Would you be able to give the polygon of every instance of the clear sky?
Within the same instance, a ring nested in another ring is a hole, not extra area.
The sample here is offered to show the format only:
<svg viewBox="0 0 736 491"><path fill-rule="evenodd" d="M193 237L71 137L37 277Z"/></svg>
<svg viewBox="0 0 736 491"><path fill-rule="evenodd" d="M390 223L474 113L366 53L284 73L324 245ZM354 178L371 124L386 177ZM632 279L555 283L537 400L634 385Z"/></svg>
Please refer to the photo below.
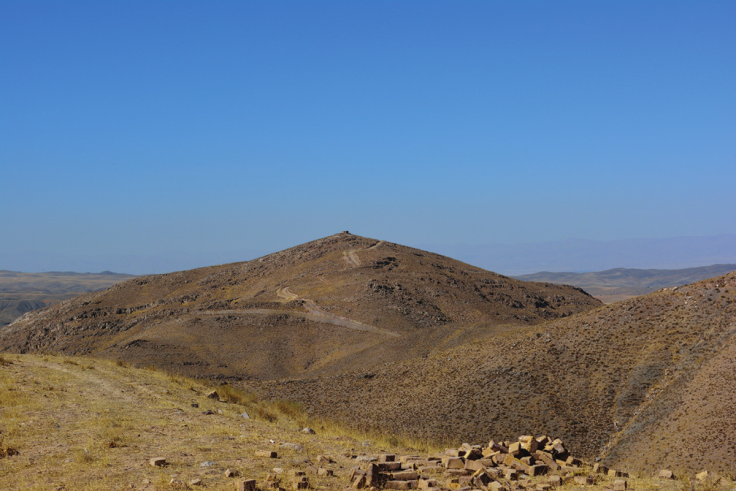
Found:
<svg viewBox="0 0 736 491"><path fill-rule="evenodd" d="M603 240L736 234L736 2L616 1L334 1L143 1L0 1L0 254L35 252L87 256L154 254L219 254L229 251L273 251L344 230L411 245L539 242L572 238Z"/></svg>

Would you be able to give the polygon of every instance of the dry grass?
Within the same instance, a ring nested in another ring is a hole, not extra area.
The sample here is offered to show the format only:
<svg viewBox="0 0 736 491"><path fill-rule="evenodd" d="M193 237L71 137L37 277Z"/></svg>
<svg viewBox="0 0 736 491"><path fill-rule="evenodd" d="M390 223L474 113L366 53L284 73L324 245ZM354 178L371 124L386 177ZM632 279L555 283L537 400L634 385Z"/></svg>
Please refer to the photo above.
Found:
<svg viewBox="0 0 736 491"><path fill-rule="evenodd" d="M47 490L65 486L67 490L138 489L171 489L168 483L175 476L184 483L199 477L211 489L232 489L233 481L224 477L224 468L237 469L243 477L262 480L273 467L305 469L305 461L316 463L316 454L330 454L339 462L333 469L338 476L344 474L354 462L341 456L346 453L388 451L414 454L417 450L373 443L363 448L364 436L342 432L336 427L308 420L298 406L284 401L259 401L252 395L224 385L216 389L229 403L205 398L210 388L205 382L163 372L119 366L117 362L53 356L19 355L11 364L0 368L0 446L7 456L0 467L0 489ZM343 479L312 476L313 487L343 489ZM254 450L276 450L280 459L273 460L254 457ZM151 468L147 460L159 456L167 458L169 465L164 468ZM301 429L308 424L317 429L317 435L303 434ZM302 447L301 451L279 445L291 442ZM206 461L217 462L214 467L200 467ZM246 410L252 419L240 417Z"/></svg>

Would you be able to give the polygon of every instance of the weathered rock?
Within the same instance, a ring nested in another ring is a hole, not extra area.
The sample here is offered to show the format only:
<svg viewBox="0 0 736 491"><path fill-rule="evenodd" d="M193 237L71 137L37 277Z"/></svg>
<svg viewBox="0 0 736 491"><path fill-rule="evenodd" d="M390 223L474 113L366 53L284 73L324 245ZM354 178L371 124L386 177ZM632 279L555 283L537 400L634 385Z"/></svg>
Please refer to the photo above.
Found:
<svg viewBox="0 0 736 491"><path fill-rule="evenodd" d="M226 469L224 473L225 477L231 478L240 476L239 475L239 473L237 470L227 469Z"/></svg>
<svg viewBox="0 0 736 491"><path fill-rule="evenodd" d="M616 480L614 483L614 491L626 491L627 489L627 481L623 480Z"/></svg>
<svg viewBox="0 0 736 491"><path fill-rule="evenodd" d="M254 452L256 457L271 458L277 458L277 452L273 451L262 450L258 450Z"/></svg>
<svg viewBox="0 0 736 491"><path fill-rule="evenodd" d="M150 458L149 463L150 465L156 467L163 467L167 465L167 462L165 458L161 457Z"/></svg>
<svg viewBox="0 0 736 491"><path fill-rule="evenodd" d="M246 480L239 480L236 485L236 490L239 491L256 491L256 481L253 479L250 479Z"/></svg>
<svg viewBox="0 0 736 491"><path fill-rule="evenodd" d="M674 476L672 471L667 469L664 469L659 472L658 477L661 479L674 479ZM610 474L611 470L610 472L609 470L609 476Z"/></svg>

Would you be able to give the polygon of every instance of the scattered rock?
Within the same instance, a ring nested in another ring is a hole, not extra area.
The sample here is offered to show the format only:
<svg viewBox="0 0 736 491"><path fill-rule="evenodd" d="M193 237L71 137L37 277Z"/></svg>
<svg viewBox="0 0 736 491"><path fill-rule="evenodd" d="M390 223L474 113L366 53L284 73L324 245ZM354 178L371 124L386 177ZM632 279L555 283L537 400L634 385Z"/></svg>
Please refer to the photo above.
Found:
<svg viewBox="0 0 736 491"><path fill-rule="evenodd" d="M188 488L185 483L175 478L173 478L169 481L169 485L174 489L178 489L176 490L183 489L181 490L186 489Z"/></svg>
<svg viewBox="0 0 736 491"><path fill-rule="evenodd" d="M244 412L240 414L240 417L242 417L246 419L250 419L250 417L248 413L246 412Z"/></svg>
<svg viewBox="0 0 736 491"><path fill-rule="evenodd" d="M237 482L236 486L236 490L239 491L256 491L256 482L253 478L248 480L241 480Z"/></svg>
<svg viewBox="0 0 736 491"><path fill-rule="evenodd" d="M308 427L306 427L300 431L302 431L302 433L309 434L315 434L315 431L312 429Z"/></svg>
<svg viewBox="0 0 736 491"><path fill-rule="evenodd" d="M280 448L284 448L293 450L298 451L298 452L303 450L303 447L297 444L293 443L284 443L280 445Z"/></svg>
<svg viewBox="0 0 736 491"><path fill-rule="evenodd" d="M225 477L231 478L233 477L237 477L240 475L238 471L237 470L227 469L224 471Z"/></svg>
<svg viewBox="0 0 736 491"><path fill-rule="evenodd" d="M167 462L165 458L161 457L154 457L156 458L151 458L149 461L150 465L156 467L163 467L167 465Z"/></svg>
<svg viewBox="0 0 736 491"><path fill-rule="evenodd" d="M219 399L220 397L216 390L213 390L206 395L207 398L212 399Z"/></svg>
<svg viewBox="0 0 736 491"><path fill-rule="evenodd" d="M670 470L664 469L659 472L658 477L661 479L674 479L674 476L672 471Z"/></svg>
<svg viewBox="0 0 736 491"><path fill-rule="evenodd" d="M197 478L192 480L189 483L190 486L199 486L203 485L203 483L201 479Z"/></svg>
<svg viewBox="0 0 736 491"><path fill-rule="evenodd" d="M215 462L211 461L205 461L200 464L200 467L210 467L218 465Z"/></svg>
<svg viewBox="0 0 736 491"><path fill-rule="evenodd" d="M259 450L255 451L255 456L258 457L273 458L277 458L277 453L273 451L272 451Z"/></svg>

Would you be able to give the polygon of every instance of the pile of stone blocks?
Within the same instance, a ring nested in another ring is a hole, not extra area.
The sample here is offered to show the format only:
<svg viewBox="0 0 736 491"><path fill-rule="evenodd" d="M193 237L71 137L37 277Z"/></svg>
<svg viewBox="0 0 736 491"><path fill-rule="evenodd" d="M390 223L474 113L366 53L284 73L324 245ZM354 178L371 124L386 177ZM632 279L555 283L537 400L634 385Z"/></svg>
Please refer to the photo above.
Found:
<svg viewBox="0 0 736 491"><path fill-rule="evenodd" d="M501 442L491 441L485 446L464 444L459 448L446 450L443 455L431 457L381 455L376 462L352 469L349 477L353 489L373 488L382 489L420 489L428 491L437 491L450 488L465 491L475 490L492 491L549 491L567 482L582 487L593 485L603 476L618 478L629 477L624 473L598 464L590 465L571 455L565 448L562 441L544 436L536 437L526 435L513 442L507 441ZM616 479L613 485L615 491L627 491L626 479Z"/></svg>

